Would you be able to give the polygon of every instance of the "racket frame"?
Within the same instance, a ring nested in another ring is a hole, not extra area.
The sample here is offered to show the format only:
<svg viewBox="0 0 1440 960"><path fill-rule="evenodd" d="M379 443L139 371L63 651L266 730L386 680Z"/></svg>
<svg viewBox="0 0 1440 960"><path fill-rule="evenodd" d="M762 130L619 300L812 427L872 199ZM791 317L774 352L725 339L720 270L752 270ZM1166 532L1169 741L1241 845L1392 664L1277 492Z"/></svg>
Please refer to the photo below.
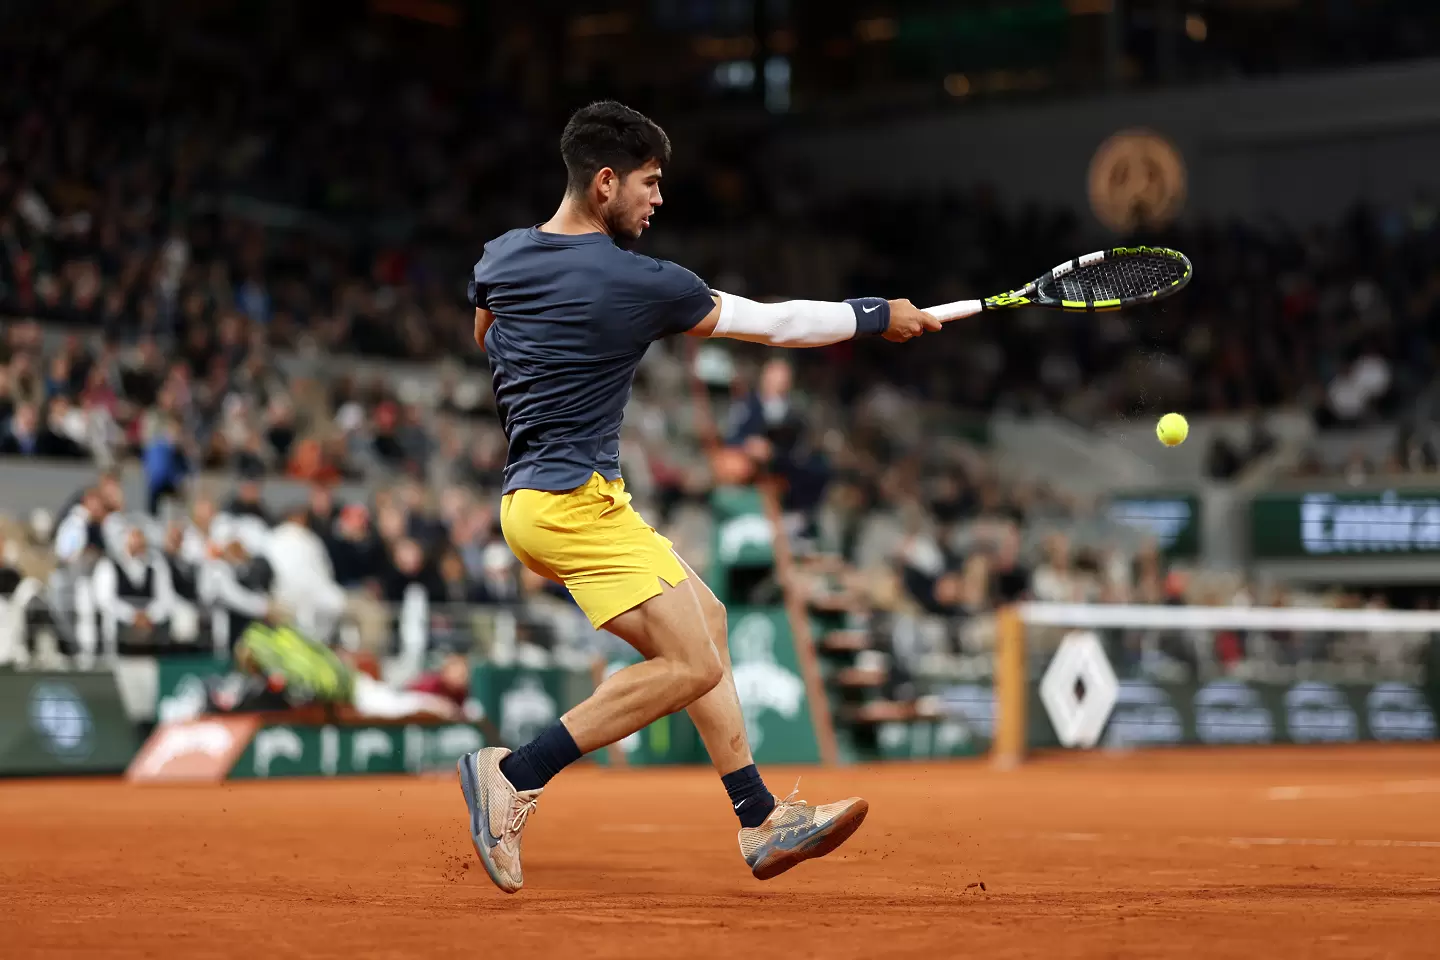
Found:
<svg viewBox="0 0 1440 960"><path fill-rule="evenodd" d="M1169 248L1152 246L1110 248L1093 252L1058 265L1021 288L981 300L958 301L929 308L927 312L944 321L971 316L984 311L1036 306L1073 312L1093 312L1112 311L1139 304L1159 300L1177 293L1189 283L1193 275L1193 265L1183 253ZM1059 300L1041 292L1041 283L1057 280L1083 267L1106 261L1146 255L1159 255L1173 258L1183 263L1184 271L1181 277L1162 288L1133 297L1088 301Z"/></svg>

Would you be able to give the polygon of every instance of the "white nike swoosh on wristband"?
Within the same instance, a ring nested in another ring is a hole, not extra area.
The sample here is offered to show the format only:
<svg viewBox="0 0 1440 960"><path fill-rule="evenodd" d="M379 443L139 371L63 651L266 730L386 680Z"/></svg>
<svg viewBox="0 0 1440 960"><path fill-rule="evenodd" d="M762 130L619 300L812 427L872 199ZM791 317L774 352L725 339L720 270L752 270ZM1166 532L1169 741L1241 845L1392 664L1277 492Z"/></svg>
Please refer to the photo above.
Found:
<svg viewBox="0 0 1440 960"><path fill-rule="evenodd" d="M878 304L869 308L862 308L862 312L867 314L878 310Z"/></svg>

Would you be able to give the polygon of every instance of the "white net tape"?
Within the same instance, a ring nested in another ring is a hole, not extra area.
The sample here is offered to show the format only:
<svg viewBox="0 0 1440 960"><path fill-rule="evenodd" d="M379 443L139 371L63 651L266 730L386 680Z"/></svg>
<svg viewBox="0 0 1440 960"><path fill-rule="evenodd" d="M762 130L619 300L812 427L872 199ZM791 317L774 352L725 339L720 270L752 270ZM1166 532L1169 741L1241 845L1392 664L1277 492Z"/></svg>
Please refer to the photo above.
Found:
<svg viewBox="0 0 1440 960"><path fill-rule="evenodd" d="M1191 630L1355 631L1408 633L1440 631L1440 611L1343 610L1320 608L1288 608L1065 604L1049 603L1026 603L1019 607L1021 619L1030 625L1097 628Z"/></svg>

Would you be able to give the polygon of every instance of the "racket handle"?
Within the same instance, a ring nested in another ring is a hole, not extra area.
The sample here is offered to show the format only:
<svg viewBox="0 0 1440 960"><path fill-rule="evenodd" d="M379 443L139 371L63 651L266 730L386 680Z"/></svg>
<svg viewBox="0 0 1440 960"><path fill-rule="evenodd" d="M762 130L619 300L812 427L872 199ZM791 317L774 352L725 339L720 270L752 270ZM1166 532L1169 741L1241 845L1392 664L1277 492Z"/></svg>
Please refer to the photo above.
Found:
<svg viewBox="0 0 1440 960"><path fill-rule="evenodd" d="M925 311L943 322L964 318L980 313L983 308L983 302L977 299L973 300L957 301L929 308Z"/></svg>

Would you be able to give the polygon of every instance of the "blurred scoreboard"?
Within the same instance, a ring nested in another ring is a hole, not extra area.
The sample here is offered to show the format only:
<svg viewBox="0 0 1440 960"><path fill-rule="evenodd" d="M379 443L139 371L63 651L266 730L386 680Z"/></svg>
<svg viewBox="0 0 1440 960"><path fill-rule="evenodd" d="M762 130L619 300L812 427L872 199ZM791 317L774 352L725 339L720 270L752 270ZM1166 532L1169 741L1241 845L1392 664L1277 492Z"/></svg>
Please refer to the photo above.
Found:
<svg viewBox="0 0 1440 960"><path fill-rule="evenodd" d="M1168 556L1177 559L1195 559L1200 553L1200 527L1201 505L1199 497L1192 493L1146 492L1126 492L1112 495L1107 502L1106 517L1113 522L1135 529L1154 539L1160 550Z"/></svg>

